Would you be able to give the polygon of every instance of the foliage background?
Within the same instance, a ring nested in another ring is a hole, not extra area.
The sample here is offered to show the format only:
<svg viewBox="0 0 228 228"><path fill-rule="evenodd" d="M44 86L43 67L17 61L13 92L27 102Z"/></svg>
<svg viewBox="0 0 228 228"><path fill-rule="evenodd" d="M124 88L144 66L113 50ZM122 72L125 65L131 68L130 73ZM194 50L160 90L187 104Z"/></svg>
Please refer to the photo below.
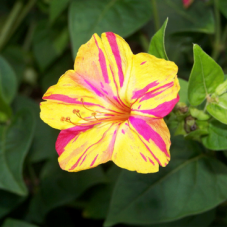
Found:
<svg viewBox="0 0 228 228"><path fill-rule="evenodd" d="M0 225L5 226L80 226L162 226L226 226L226 147L226 97L226 83L216 89L226 78L226 57L227 21L226 0L195 0L187 9L180 0L23 0L0 0ZM178 64L181 87L180 96L181 102L166 119L172 134L171 163L165 168L161 168L159 173L143 175L120 169L110 162L93 169L75 173L68 173L59 169L55 144L58 132L42 122L39 117L39 103L43 94L49 86L53 85L66 70L72 69L75 56L80 45L88 41L94 32L100 34L107 31L112 31L124 37L131 47L134 53L148 52L162 58L166 58L163 40L165 34L165 46L168 58ZM208 88L212 99L208 103L198 78L205 79L209 84ZM164 22L168 16L169 20L166 31ZM150 43L151 37L156 34ZM209 57L210 55L218 64Z"/></svg>

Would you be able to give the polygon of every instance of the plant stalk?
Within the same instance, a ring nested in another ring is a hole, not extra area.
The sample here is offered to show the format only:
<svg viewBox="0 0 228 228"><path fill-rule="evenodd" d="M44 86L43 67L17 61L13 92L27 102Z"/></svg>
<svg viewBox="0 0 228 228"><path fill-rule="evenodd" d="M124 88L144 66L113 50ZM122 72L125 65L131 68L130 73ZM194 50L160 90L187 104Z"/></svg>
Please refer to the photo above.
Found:
<svg viewBox="0 0 228 228"><path fill-rule="evenodd" d="M152 7L153 13L154 23L156 31L158 31L160 28L160 22L158 14L157 5L156 0L152 0Z"/></svg>

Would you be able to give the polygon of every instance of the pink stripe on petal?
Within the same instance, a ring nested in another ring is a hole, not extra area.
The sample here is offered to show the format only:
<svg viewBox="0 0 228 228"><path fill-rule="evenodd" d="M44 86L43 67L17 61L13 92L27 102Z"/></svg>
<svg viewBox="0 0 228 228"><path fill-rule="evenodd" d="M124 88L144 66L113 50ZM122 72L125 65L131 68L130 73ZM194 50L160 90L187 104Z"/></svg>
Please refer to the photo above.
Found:
<svg viewBox="0 0 228 228"><path fill-rule="evenodd" d="M149 161L154 165L155 165L153 161L148 157Z"/></svg>
<svg viewBox="0 0 228 228"><path fill-rule="evenodd" d="M61 131L58 136L55 146L57 152L59 156L64 152L64 149L69 142L70 142L75 136L77 140L77 137L76 137L80 132L84 132L89 129L94 127L96 125L92 125L88 126L77 126L64 130Z"/></svg>
<svg viewBox="0 0 228 228"><path fill-rule="evenodd" d="M86 80L84 80L90 87L98 96L103 97L104 96L99 90Z"/></svg>
<svg viewBox="0 0 228 228"><path fill-rule="evenodd" d="M147 85L147 86L140 90L134 92L133 97L132 95L132 99L136 99L142 97L149 89L154 87L158 85L159 83L155 81L151 83Z"/></svg>
<svg viewBox="0 0 228 228"><path fill-rule="evenodd" d="M179 100L179 95L176 96L178 97L170 101L166 102L163 103L159 105L155 108L150 110L134 110L132 111L137 111L147 114L153 115L157 117L162 118L170 113L176 104Z"/></svg>
<svg viewBox="0 0 228 228"><path fill-rule="evenodd" d="M143 156L145 155L140 152L140 154L145 161L147 162L147 160L145 156Z"/></svg>
<svg viewBox="0 0 228 228"><path fill-rule="evenodd" d="M92 162L90 166L93 166L98 156L98 153Z"/></svg>
<svg viewBox="0 0 228 228"><path fill-rule="evenodd" d="M129 119L131 123L138 133L148 142L153 141L164 154L168 157L170 157L170 156L166 148L166 145L164 141L160 135L155 131L151 128L151 126L147 124L145 120L131 116Z"/></svg>
<svg viewBox="0 0 228 228"><path fill-rule="evenodd" d="M141 65L142 65L146 63L148 61L145 61L140 64Z"/></svg>
<svg viewBox="0 0 228 228"><path fill-rule="evenodd" d="M123 130L122 128L122 133L125 134L124 128Z"/></svg>
<svg viewBox="0 0 228 228"><path fill-rule="evenodd" d="M85 160L87 156L87 154L86 154L79 166L83 165L82 164Z"/></svg>
<svg viewBox="0 0 228 228"><path fill-rule="evenodd" d="M115 34L111 32L107 32L106 35L107 38L111 48L116 61L117 67L118 67L118 71L120 86L121 87L123 86L124 78L123 72L122 69L122 62L118 46L116 39L116 38Z"/></svg>
<svg viewBox="0 0 228 228"><path fill-rule="evenodd" d="M104 54L101 48L100 48L94 35L93 34L94 39L99 51L99 61L103 76L105 82L108 83L109 83L109 79L108 74L106 62Z"/></svg>

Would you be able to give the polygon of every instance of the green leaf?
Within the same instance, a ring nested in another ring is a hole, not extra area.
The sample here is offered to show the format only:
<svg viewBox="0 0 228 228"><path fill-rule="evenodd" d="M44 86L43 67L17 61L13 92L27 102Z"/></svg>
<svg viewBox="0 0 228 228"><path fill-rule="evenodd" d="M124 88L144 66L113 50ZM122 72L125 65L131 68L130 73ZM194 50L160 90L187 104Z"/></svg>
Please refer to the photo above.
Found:
<svg viewBox="0 0 228 228"><path fill-rule="evenodd" d="M197 108L190 107L189 109L192 116L198 119L199 120L207 120L211 117L204 112L204 111L196 109Z"/></svg>
<svg viewBox="0 0 228 228"><path fill-rule="evenodd" d="M152 38L150 44L148 53L157 57L158 58L162 58L166 60L168 60L168 59L165 48L165 32L167 25L168 21L168 17L165 22L164 22L162 26L156 33Z"/></svg>
<svg viewBox="0 0 228 228"><path fill-rule="evenodd" d="M158 227L208 227L212 222L215 218L215 214L216 210L214 209L197 215L191 216L186 217L176 221L165 223L161 223L155 225ZM153 225L151 226L156 226L154 225Z"/></svg>
<svg viewBox="0 0 228 228"><path fill-rule="evenodd" d="M223 150L227 149L227 126L215 120L214 120L210 122L209 125L208 131L209 135L202 138L202 142L205 147L212 150Z"/></svg>
<svg viewBox="0 0 228 228"><path fill-rule="evenodd" d="M169 166L160 169L158 173L144 175L129 171L123 170L117 182L113 193L108 216L104 226L109 226L120 223L124 223L138 225L143 225L164 222L173 221L188 216L204 212L215 207L226 200L226 166L222 163L215 159L208 157L201 153L203 149L199 144L193 141L186 141L180 136L172 138L171 155L172 157Z"/></svg>
<svg viewBox="0 0 228 228"><path fill-rule="evenodd" d="M179 80L180 88L179 94L180 98L179 102L183 102L187 104L189 103L188 100L187 91L186 93L188 86L188 82L180 78L177 80Z"/></svg>
<svg viewBox="0 0 228 228"><path fill-rule="evenodd" d="M22 197L11 193L3 190L0 190L0 196L1 194L0 201L0 219L2 218L13 210L20 204L25 200L25 197Z"/></svg>
<svg viewBox="0 0 228 228"><path fill-rule="evenodd" d="M33 50L35 58L38 64L40 69L43 71L48 67L62 54L66 47L68 42L68 32L66 28L65 27L61 28L58 24L55 28L50 28L46 20L41 20L38 24L35 30L33 42Z"/></svg>
<svg viewBox="0 0 228 228"><path fill-rule="evenodd" d="M17 81L15 73L11 67L8 63L4 58L0 56L0 96L6 104L10 104L16 94L17 88Z"/></svg>
<svg viewBox="0 0 228 228"><path fill-rule="evenodd" d="M30 110L33 114L34 115L36 124L34 136L30 149L28 156L28 160L33 163L52 158L56 156L55 144L59 131L50 127L40 119L40 114L39 116L40 110L39 103L38 103L31 99L27 97L21 96L17 96L13 103L14 110L19 111L24 108L26 108Z"/></svg>
<svg viewBox="0 0 228 228"><path fill-rule="evenodd" d="M35 123L33 114L28 110L24 110L17 114L11 125L0 125L0 188L11 192L20 195L27 195L27 189L23 180L22 172L23 170L23 164L28 151L31 144L35 128Z"/></svg>
<svg viewBox="0 0 228 228"><path fill-rule="evenodd" d="M219 10L220 10L223 15L227 18L227 0L219 0L218 3Z"/></svg>
<svg viewBox="0 0 228 228"><path fill-rule="evenodd" d="M49 14L50 18L49 16L50 23L53 23L61 14L67 7L69 3L70 0L54 0L50 1L50 7L49 12L50 10Z"/></svg>
<svg viewBox="0 0 228 228"><path fill-rule="evenodd" d="M107 172L107 183L101 185L95 186L96 187L91 190L93 190L88 197L87 201L88 201L85 206L85 208L83 212L84 217L92 219L105 219L107 216L109 206L111 198L112 193L115 185L115 183L119 175L122 170L117 166L114 163L109 169Z"/></svg>
<svg viewBox="0 0 228 228"><path fill-rule="evenodd" d="M2 227L37 227L36 225L29 223L25 221L11 218L6 218L3 223Z"/></svg>
<svg viewBox="0 0 228 228"><path fill-rule="evenodd" d="M178 0L156 0L157 5L157 9L159 16L160 21L164 21L168 16L169 20L169 25L166 32L167 34L171 34L179 32L193 32L210 33L214 33L214 26L215 28L214 18L211 9L205 5L202 1L196 1L186 10L183 6L182 1Z"/></svg>
<svg viewBox="0 0 228 228"><path fill-rule="evenodd" d="M72 173L61 170L58 163L56 154L56 159L48 161L42 171L40 179L41 181L41 185L38 194L35 195L30 204L28 218L34 222L41 223L49 211L55 208L66 204L71 202L81 195L85 190L94 185L105 181L105 177L103 172L100 166L93 169L88 170L84 170L83 172Z"/></svg>
<svg viewBox="0 0 228 228"><path fill-rule="evenodd" d="M195 43L193 48L194 52L194 63L190 76L188 90L188 98L191 105L196 106L202 103L205 99L207 97L211 94L214 93L218 85L222 83L224 79L224 75L222 70L220 66L209 56L197 45Z"/></svg>
<svg viewBox="0 0 228 228"><path fill-rule="evenodd" d="M152 10L150 0L139 1L137 0L89 0L83 1L77 0L71 2L70 6L69 15L69 25L71 40L73 47L73 58L74 58L80 46L88 41L94 33L98 33L99 36L101 33L111 31L123 37L127 37L137 30L142 26L150 19Z"/></svg>

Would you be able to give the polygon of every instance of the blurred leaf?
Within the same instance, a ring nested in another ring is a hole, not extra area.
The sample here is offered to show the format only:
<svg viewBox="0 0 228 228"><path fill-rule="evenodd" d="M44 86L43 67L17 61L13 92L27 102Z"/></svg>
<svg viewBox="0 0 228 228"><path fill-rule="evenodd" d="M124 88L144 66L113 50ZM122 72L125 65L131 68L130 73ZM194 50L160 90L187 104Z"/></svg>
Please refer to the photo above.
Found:
<svg viewBox="0 0 228 228"><path fill-rule="evenodd" d="M151 9L151 4L150 0L139 1L137 0L88 0L84 1L76 0L71 2L70 6L69 15L69 27L70 31L71 41L73 45L73 58L75 58L77 52L80 46L88 41L94 33L98 33L99 36L101 33L110 31L115 33L123 37L127 37L137 30L142 26L150 19L152 10Z"/></svg>
<svg viewBox="0 0 228 228"><path fill-rule="evenodd" d="M180 98L179 102L183 102L187 104L189 103L188 101L187 90L188 86L188 82L180 78L177 80L179 80L180 88L179 94Z"/></svg>
<svg viewBox="0 0 228 228"><path fill-rule="evenodd" d="M220 96L217 97L218 101L215 100L215 101L208 104L206 108L209 113L216 119L225 124L227 124L227 93L225 93Z"/></svg>
<svg viewBox="0 0 228 228"><path fill-rule="evenodd" d="M4 57L9 63L12 67L14 71L15 73L16 71L17 82L20 82L22 79L24 75L25 67L26 69L26 55L22 48L23 47L17 46L6 46L8 47L4 48L3 53L2 53Z"/></svg>
<svg viewBox="0 0 228 228"><path fill-rule="evenodd" d="M124 223L138 225L142 225L149 224L172 221L191 215L203 212L215 207L226 199L226 168L222 163L215 159L206 156L200 153L202 149L199 144L193 141L186 141L180 136L172 138L171 154L172 158L169 165L165 168L160 167L160 171L156 173L144 175L123 170L117 182L113 193L108 216L104 225L108 226L120 223Z"/></svg>
<svg viewBox="0 0 228 228"><path fill-rule="evenodd" d="M216 210L214 209L197 215L191 216L186 217L176 221L165 223L161 223L155 225L158 227L208 227L212 222L215 218L215 214Z"/></svg>
<svg viewBox="0 0 228 228"><path fill-rule="evenodd" d="M158 58L162 58L166 60L168 60L168 59L165 48L165 32L167 25L168 22L168 18L167 18L162 26L156 33L152 38L150 44L148 53L157 57Z"/></svg>
<svg viewBox="0 0 228 228"><path fill-rule="evenodd" d="M189 101L191 105L196 106L200 104L204 101L206 97L215 92L217 86L222 83L224 79L224 75L222 70L220 66L208 55L197 45L195 43L193 48L194 52L194 64L191 73L189 81L188 91L188 95Z"/></svg>
<svg viewBox="0 0 228 228"><path fill-rule="evenodd" d="M69 3L70 0L53 0L51 1L50 2L50 14L49 12L50 19L49 17L50 23L53 23L61 14L67 7Z"/></svg>
<svg viewBox="0 0 228 228"><path fill-rule="evenodd" d="M223 15L227 18L227 0L218 0L218 5L220 10Z"/></svg>
<svg viewBox="0 0 228 228"><path fill-rule="evenodd" d="M203 111L192 107L189 108L189 109L192 116L198 119L199 120L207 120L211 117Z"/></svg>
<svg viewBox="0 0 228 228"><path fill-rule="evenodd" d="M6 218L3 223L2 227L37 227L36 225L29 223L25 221L11 218Z"/></svg>
<svg viewBox="0 0 228 228"><path fill-rule="evenodd" d="M41 80L41 84L42 92L45 93L49 87L57 83L57 82L62 75L68 70L73 68L73 64L72 57L70 54L68 54L60 57L53 66L50 67L47 72L45 72L44 76Z"/></svg>
<svg viewBox="0 0 228 228"><path fill-rule="evenodd" d="M0 218L2 218L7 214L13 210L21 203L22 203L24 199L25 201L25 197L22 197L11 193L3 190L0 190L0 196L1 194L0 201Z"/></svg>
<svg viewBox="0 0 228 228"><path fill-rule="evenodd" d="M95 186L95 187L89 196L88 202L86 204L85 208L83 212L84 217L88 218L97 219L105 219L107 216L109 206L113 189L115 185L117 179L121 171L121 168L120 168L114 164L109 168L109 169L107 173L107 183L101 185Z"/></svg>
<svg viewBox="0 0 228 228"><path fill-rule="evenodd" d="M17 88L17 81L15 73L11 67L8 63L4 58L0 56L0 97L3 99L5 103L10 104L16 94Z"/></svg>
<svg viewBox="0 0 228 228"><path fill-rule="evenodd" d="M163 21L168 17L170 21L169 25L166 32L167 34L179 32L190 32L188 31L195 32L210 33L214 33L214 26L215 28L213 15L210 8L205 5L202 1L196 1L187 9L183 8L182 1L178 0L167 0L159 1L161 0L156 0L157 2L157 10L159 15L160 21Z"/></svg>
<svg viewBox="0 0 228 228"><path fill-rule="evenodd" d="M31 162L39 162L46 159L51 158L56 156L55 144L59 131L50 127L41 120L39 115L40 111L39 103L38 103L27 97L19 96L15 99L15 100L13 104L15 110L20 110L24 108L26 108L33 112L34 118L35 116L36 126L34 136L30 150L28 156L28 160Z"/></svg>
<svg viewBox="0 0 228 228"><path fill-rule="evenodd" d="M35 30L35 32L33 42L33 51L38 64L41 70L44 71L54 60L60 56L65 49L67 45L68 41L68 31L64 28L53 28L49 27L47 22L48 21L44 20L38 22L38 24Z"/></svg>
<svg viewBox="0 0 228 228"><path fill-rule="evenodd" d="M28 218L34 222L41 223L45 217L48 212L53 209L61 206L71 202L81 195L85 190L94 185L105 181L105 177L100 166L93 169L82 171L84 172L72 173L61 170L58 163L57 158L48 161L42 171L41 178L41 185L38 194L35 195L30 204Z"/></svg>
<svg viewBox="0 0 228 228"><path fill-rule="evenodd" d="M28 151L31 144L35 128L35 122L33 114L28 110L23 110L17 114L11 125L0 125L0 188L21 195L27 195L27 189L23 180L22 172L23 170L23 163Z"/></svg>
<svg viewBox="0 0 228 228"><path fill-rule="evenodd" d="M209 125L208 131L209 135L202 138L203 145L207 148L213 150L223 150L227 149L227 126L215 120L214 120L210 122Z"/></svg>

